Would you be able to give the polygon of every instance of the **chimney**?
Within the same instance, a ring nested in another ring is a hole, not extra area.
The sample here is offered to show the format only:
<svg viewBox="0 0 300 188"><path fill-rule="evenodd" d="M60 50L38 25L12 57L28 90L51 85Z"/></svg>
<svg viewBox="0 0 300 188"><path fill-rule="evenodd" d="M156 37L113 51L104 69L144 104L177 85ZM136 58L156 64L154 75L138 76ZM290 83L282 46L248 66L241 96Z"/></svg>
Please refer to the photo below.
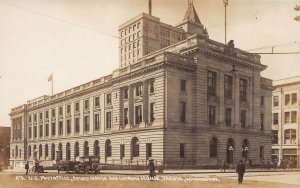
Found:
<svg viewBox="0 0 300 188"><path fill-rule="evenodd" d="M152 15L152 1L150 0L148 0L148 4L149 2L148 7L149 5L148 9L149 7L149 15Z"/></svg>

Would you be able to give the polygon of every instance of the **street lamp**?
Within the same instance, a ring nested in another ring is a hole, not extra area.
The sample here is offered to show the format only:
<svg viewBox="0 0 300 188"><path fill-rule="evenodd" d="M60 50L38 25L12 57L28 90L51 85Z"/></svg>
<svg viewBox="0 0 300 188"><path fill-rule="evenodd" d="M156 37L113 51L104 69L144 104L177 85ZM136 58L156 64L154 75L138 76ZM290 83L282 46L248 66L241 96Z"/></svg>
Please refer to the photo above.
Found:
<svg viewBox="0 0 300 188"><path fill-rule="evenodd" d="M248 155L248 150L249 150L247 146L246 146L242 148L242 152L244 153L245 161L247 161Z"/></svg>
<svg viewBox="0 0 300 188"><path fill-rule="evenodd" d="M227 37L226 34L227 33L226 26L227 25L226 22L227 15L226 8L229 2L229 0L223 0L224 5L225 9L225 45L227 41Z"/></svg>
<svg viewBox="0 0 300 188"><path fill-rule="evenodd" d="M233 162L233 154L234 148L230 145L228 149L229 151L230 156L229 154L229 161L231 165Z"/></svg>

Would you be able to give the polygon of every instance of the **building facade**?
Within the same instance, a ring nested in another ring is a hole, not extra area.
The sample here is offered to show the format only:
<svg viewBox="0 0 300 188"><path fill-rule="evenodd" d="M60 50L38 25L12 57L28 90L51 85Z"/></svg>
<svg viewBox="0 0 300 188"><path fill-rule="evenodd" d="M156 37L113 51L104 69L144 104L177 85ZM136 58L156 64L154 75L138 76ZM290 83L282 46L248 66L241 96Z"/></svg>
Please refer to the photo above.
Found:
<svg viewBox="0 0 300 188"><path fill-rule="evenodd" d="M162 164L185 167L211 164L216 165L223 159L232 164L242 159L259 163L262 159L271 160L271 113L269 109L271 104L272 86L272 81L261 77L259 73L267 67L260 62L260 56L248 53L234 47L233 41L225 45L210 39L195 10L194 5L190 2L184 20L177 26L171 26L160 22L158 18L144 13L121 25L119 30L120 34L120 67L111 74L51 96L43 96L28 102L11 110L12 131L11 148L18 148L19 155L13 155L10 160L12 166L22 164L24 160L74 160L80 156L95 155L100 156L101 162L119 164L146 164L148 159L152 158ZM140 56L131 55L132 59L128 56L134 52ZM11 149L12 153L18 151Z"/></svg>
<svg viewBox="0 0 300 188"><path fill-rule="evenodd" d="M283 160L289 160L291 159L299 165L299 149L300 145L299 138L299 115L300 105L299 101L300 85L300 77L293 77L274 81L274 87L272 105L272 146L272 160L276 162Z"/></svg>
<svg viewBox="0 0 300 188"><path fill-rule="evenodd" d="M0 126L0 169L7 168L5 167L9 166L10 152L10 134L11 130L10 127L4 127Z"/></svg>

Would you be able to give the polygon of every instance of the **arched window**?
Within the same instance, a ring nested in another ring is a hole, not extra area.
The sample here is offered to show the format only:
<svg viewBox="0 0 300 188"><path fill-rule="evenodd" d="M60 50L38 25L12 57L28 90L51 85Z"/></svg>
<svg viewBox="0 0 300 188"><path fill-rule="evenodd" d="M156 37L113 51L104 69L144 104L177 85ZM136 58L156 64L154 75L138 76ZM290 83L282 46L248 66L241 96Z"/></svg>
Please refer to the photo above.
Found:
<svg viewBox="0 0 300 188"><path fill-rule="evenodd" d="M213 137L210 141L210 157L217 157L218 146L217 148L218 145L217 144L217 138Z"/></svg>
<svg viewBox="0 0 300 188"><path fill-rule="evenodd" d="M133 137L135 138L132 138L131 144L132 152L132 157L139 157L139 141L137 137Z"/></svg>
<svg viewBox="0 0 300 188"><path fill-rule="evenodd" d="M76 159L79 155L79 144L77 141L74 146L74 158Z"/></svg>
<svg viewBox="0 0 300 188"><path fill-rule="evenodd" d="M84 143L84 149L83 147L84 152L84 156L89 156L89 150L88 143L86 140Z"/></svg>
<svg viewBox="0 0 300 188"><path fill-rule="evenodd" d="M55 146L53 143L51 146L51 160L55 160Z"/></svg>
<svg viewBox="0 0 300 188"><path fill-rule="evenodd" d="M106 140L105 147L105 157L111 157L112 153L112 149L111 142L110 140Z"/></svg>
<svg viewBox="0 0 300 188"><path fill-rule="evenodd" d="M99 150L100 152L99 145L99 141L97 140L95 140L94 145L94 154L95 156L99 156Z"/></svg>
<svg viewBox="0 0 300 188"><path fill-rule="evenodd" d="M39 148L39 160L42 156L42 145L40 143Z"/></svg>
<svg viewBox="0 0 300 188"><path fill-rule="evenodd" d="M234 159L233 158L234 154L233 156L234 152L234 140L233 138L229 138L227 141L227 150L226 148L227 152L227 163L232 164Z"/></svg>
<svg viewBox="0 0 300 188"><path fill-rule="evenodd" d="M29 145L28 148L28 156L30 159L31 155L31 145Z"/></svg>
<svg viewBox="0 0 300 188"><path fill-rule="evenodd" d="M58 160L62 160L62 151L63 153L62 148L62 143L59 143L58 150Z"/></svg>
<svg viewBox="0 0 300 188"><path fill-rule="evenodd" d="M37 154L37 149L36 145L34 145L33 150L33 157L36 158Z"/></svg>
<svg viewBox="0 0 300 188"><path fill-rule="evenodd" d="M71 143L67 142L66 147L66 160L69 161L70 159L70 144Z"/></svg>
<svg viewBox="0 0 300 188"><path fill-rule="evenodd" d="M48 156L48 144L46 144L45 147L45 158L49 157Z"/></svg>
<svg viewBox="0 0 300 188"><path fill-rule="evenodd" d="M284 144L296 144L296 129L288 129L284 131Z"/></svg>

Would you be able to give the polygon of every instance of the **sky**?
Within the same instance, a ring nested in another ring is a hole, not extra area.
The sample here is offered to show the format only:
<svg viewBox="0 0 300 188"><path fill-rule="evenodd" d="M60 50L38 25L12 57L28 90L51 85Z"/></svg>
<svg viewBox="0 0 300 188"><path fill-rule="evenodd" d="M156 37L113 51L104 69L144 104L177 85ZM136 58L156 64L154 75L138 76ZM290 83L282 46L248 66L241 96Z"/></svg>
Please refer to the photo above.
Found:
<svg viewBox="0 0 300 188"><path fill-rule="evenodd" d="M112 73L119 65L119 60L118 35L118 29L121 24L143 12L148 12L148 0L0 0L0 126L10 126L10 119L9 115L11 108L24 104L29 100L45 95L51 95L51 83L47 81L49 76L53 73L54 93L60 92ZM300 22L295 21L294 17L300 13L294 10L295 5L300 5L300 0L230 0L227 9L227 40L234 40L235 47L246 51L259 53L272 51L274 45L274 52L300 52ZM203 25L207 28L210 39L224 43L224 9L223 0L194 0L195 8ZM269 67L262 72L262 76L275 80L289 77L300 76L300 54L291 54L287 55L261 55L261 62ZM187 6L187 0L152 0L152 15L159 17L162 22L175 25L183 20Z"/></svg>

